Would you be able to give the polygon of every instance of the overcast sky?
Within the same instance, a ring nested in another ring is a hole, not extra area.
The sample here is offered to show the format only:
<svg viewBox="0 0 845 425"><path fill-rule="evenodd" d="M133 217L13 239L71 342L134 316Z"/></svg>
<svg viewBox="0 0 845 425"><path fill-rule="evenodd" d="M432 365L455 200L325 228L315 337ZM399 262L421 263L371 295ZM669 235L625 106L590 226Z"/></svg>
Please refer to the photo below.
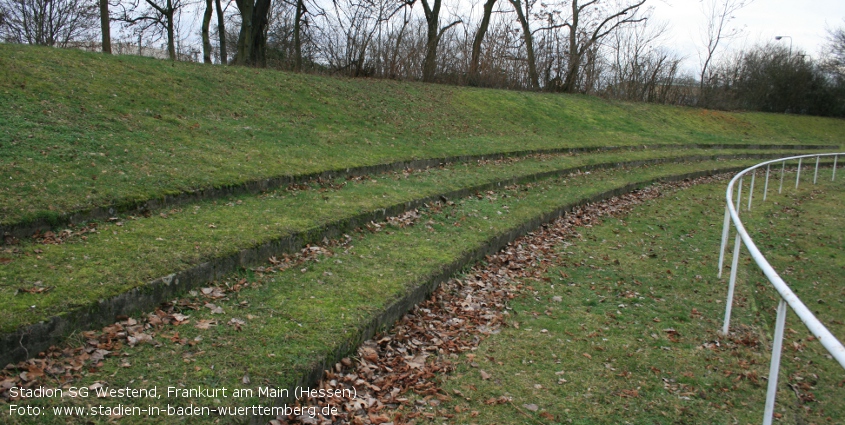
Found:
<svg viewBox="0 0 845 425"><path fill-rule="evenodd" d="M792 36L793 51L801 50L817 58L826 40L826 28L831 28L845 26L845 0L756 0L735 14L730 25L744 29L742 36L731 42L729 48L749 47L755 44L774 40L775 36ZM695 68L699 63L698 52L702 44L701 29L705 20L699 0L653 0L645 3L654 7L654 18L669 22L671 36L666 43L687 57L686 66ZM788 48L790 40L786 37L778 41Z"/></svg>

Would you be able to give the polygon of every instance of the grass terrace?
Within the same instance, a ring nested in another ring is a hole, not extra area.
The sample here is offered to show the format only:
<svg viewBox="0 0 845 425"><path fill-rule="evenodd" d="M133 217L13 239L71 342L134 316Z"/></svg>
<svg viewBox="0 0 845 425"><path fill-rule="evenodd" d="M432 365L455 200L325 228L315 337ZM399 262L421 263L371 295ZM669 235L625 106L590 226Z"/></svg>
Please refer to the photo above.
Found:
<svg viewBox="0 0 845 425"><path fill-rule="evenodd" d="M6 333L75 309L87 308L97 302L145 285L157 278L188 269L219 258L238 255L240 251L295 234L306 235L306 242L315 243L322 241L321 228L350 220L361 214L424 199L437 199L444 194L502 181L534 179L538 175L600 164L614 164L625 161L654 160L673 161L677 158L714 155L710 150L658 150L586 155L546 155L515 160L461 164L418 172L394 173L347 181L341 180L321 185L300 185L255 196L246 195L185 205L148 216L117 216L106 222L89 223L64 233L27 240L6 249L6 263L0 270L0 330ZM730 150L722 153L738 155L756 153L749 150ZM733 164L750 163L746 159Z"/></svg>

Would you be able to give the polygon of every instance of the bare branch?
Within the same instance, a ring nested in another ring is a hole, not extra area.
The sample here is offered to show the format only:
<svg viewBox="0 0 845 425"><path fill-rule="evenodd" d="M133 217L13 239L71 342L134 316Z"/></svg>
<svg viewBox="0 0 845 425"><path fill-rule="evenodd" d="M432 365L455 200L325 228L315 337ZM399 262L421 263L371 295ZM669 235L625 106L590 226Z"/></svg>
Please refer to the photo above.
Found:
<svg viewBox="0 0 845 425"><path fill-rule="evenodd" d="M463 22L461 19L459 19L455 21L440 29L438 37L442 36L443 33L452 27Z"/></svg>

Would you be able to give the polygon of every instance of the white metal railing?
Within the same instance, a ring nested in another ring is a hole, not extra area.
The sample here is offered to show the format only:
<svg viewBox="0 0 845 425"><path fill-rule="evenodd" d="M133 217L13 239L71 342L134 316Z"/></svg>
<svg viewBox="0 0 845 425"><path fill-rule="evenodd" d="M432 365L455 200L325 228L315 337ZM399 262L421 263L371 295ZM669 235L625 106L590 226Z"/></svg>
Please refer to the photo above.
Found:
<svg viewBox="0 0 845 425"><path fill-rule="evenodd" d="M815 158L814 185L818 178L819 162L822 157L834 157L831 180L835 180L838 156L845 153L827 153L796 156L767 161L748 168L735 175L729 183L726 193L726 207L720 252L718 277L721 277L725 253L731 222L736 229L736 234L722 335L728 335L741 243L743 243L756 263L780 295L777 314L763 424L768 425L772 423L787 309L787 304L841 366L845 369L845 348L812 313L786 284L765 258L746 231L739 217L743 177L751 173L747 210L751 210L755 178L760 167L766 166L763 200L765 201L768 190L769 178L772 164L782 163L778 193L782 193L786 162L798 160L795 186L797 190L800 180L802 159ZM735 185L737 189L735 205L732 201Z"/></svg>

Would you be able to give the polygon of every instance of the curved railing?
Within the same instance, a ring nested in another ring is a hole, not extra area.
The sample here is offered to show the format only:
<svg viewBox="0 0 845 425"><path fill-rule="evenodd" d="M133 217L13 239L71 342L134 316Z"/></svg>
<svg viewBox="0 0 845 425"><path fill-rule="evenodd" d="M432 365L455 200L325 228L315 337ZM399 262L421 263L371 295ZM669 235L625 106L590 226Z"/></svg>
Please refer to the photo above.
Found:
<svg viewBox="0 0 845 425"><path fill-rule="evenodd" d="M723 329L722 334L727 335L729 328L741 243L745 245L750 255L780 295L772 352L763 425L772 424L786 314L789 306L838 363L845 369L845 348L812 313L787 285L764 257L748 234L739 217L739 208L741 201L743 177L751 173L747 210L751 210L755 178L758 170L765 166L766 172L763 200L765 201L768 190L769 178L772 164L781 164L779 194L782 190L786 165L788 161L798 160L795 188L799 186L802 160L815 157L815 168L813 184L817 184L819 163L822 158L833 157L831 180L835 180L837 158L845 153L830 153L828 154L814 154L788 157L764 162L748 168L735 175L729 184L726 193L726 208L719 260L719 278L722 273L725 252L731 223L736 229L736 233ZM736 205L732 202L735 185L736 187Z"/></svg>

